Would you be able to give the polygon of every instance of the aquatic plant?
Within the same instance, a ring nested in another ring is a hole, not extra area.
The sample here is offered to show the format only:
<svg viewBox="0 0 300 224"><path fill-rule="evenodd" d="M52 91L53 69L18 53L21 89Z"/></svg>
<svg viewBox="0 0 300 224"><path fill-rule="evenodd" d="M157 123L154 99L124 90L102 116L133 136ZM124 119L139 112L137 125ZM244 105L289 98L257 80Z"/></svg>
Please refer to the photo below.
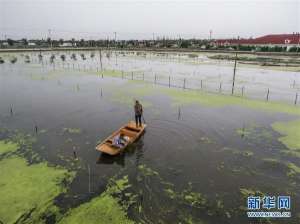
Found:
<svg viewBox="0 0 300 224"><path fill-rule="evenodd" d="M42 62L43 58L42 54L39 54L38 56L39 62Z"/></svg>
<svg viewBox="0 0 300 224"><path fill-rule="evenodd" d="M4 64L5 62L3 58L1 56L0 58L0 64Z"/></svg>
<svg viewBox="0 0 300 224"><path fill-rule="evenodd" d="M141 173L145 176L159 176L158 172L153 170L145 165L139 165L138 168Z"/></svg>
<svg viewBox="0 0 300 224"><path fill-rule="evenodd" d="M10 141L6 141L2 140L0 142L0 155L10 152L13 152L17 150L18 148L18 144L14 143Z"/></svg>
<svg viewBox="0 0 300 224"><path fill-rule="evenodd" d="M51 167L45 162L30 165L23 157L11 155L0 160L0 169L4 172L0 172L0 213L1 221L8 224L15 223L44 223L44 219L50 215L55 215L59 211L53 203L54 198L66 191L66 185L61 185L62 182L69 183L74 177L75 173L66 170L60 167ZM5 151L13 153L21 147L17 143L8 141L6 142L1 141L1 152Z"/></svg>
<svg viewBox="0 0 300 224"><path fill-rule="evenodd" d="M89 202L82 204L76 208L69 210L59 222L59 224L79 224L83 223L96 224L108 224L106 223L117 224L121 223L124 224L133 224L134 222L129 219L126 214L126 210L129 206L127 202L125 207L123 203L127 201L133 201L132 194L130 193L123 193L127 198L121 201L120 195L127 189L131 187L128 181L128 176L124 176L123 178L118 179L115 177L111 178L107 186L107 189L99 196L93 199Z"/></svg>
<svg viewBox="0 0 300 224"><path fill-rule="evenodd" d="M296 165L293 163L288 163L287 166L289 170L287 174L289 177L293 177L297 176L300 177L300 167Z"/></svg>
<svg viewBox="0 0 300 224"><path fill-rule="evenodd" d="M77 128L63 128L63 133L76 134L80 134L81 133L81 129Z"/></svg>
<svg viewBox="0 0 300 224"><path fill-rule="evenodd" d="M69 211L62 219L58 224L80 224L84 223L95 224L133 224L134 222L128 219L125 213L122 208L118 203L119 202L107 193L102 193L101 195L93 199L89 202L81 204L80 206Z"/></svg>
<svg viewBox="0 0 300 224"><path fill-rule="evenodd" d="M55 55L53 53L50 57L50 63L53 63L55 59Z"/></svg>
<svg viewBox="0 0 300 224"><path fill-rule="evenodd" d="M12 57L10 60L11 63L13 64L17 62L17 57Z"/></svg>
<svg viewBox="0 0 300 224"><path fill-rule="evenodd" d="M72 58L75 62L77 60L76 55L74 52L71 56L71 60Z"/></svg>
<svg viewBox="0 0 300 224"><path fill-rule="evenodd" d="M30 59L29 55L26 55L25 58L25 63L30 63Z"/></svg>
<svg viewBox="0 0 300 224"><path fill-rule="evenodd" d="M85 54L82 53L80 56L81 56L82 60L86 60Z"/></svg>
<svg viewBox="0 0 300 224"><path fill-rule="evenodd" d="M240 188L240 193L242 194L243 198L247 198L249 196L262 196L264 195L261 191L257 190L250 189L244 188Z"/></svg>
<svg viewBox="0 0 300 224"><path fill-rule="evenodd" d="M65 61L66 57L65 55L62 55L60 56L62 61Z"/></svg>
<svg viewBox="0 0 300 224"><path fill-rule="evenodd" d="M294 121L284 122L276 122L272 124L272 128L276 131L283 135L283 136L278 139L281 142L287 147L292 150L296 152L300 153L300 120L292 120Z"/></svg>

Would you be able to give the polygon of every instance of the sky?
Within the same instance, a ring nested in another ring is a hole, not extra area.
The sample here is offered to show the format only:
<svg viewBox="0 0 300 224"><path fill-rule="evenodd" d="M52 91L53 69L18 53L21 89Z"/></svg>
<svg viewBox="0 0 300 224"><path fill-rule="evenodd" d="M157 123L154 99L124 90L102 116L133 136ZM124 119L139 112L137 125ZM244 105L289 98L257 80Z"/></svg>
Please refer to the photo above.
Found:
<svg viewBox="0 0 300 224"><path fill-rule="evenodd" d="M151 39L160 37L173 38L210 38L210 31L213 38L244 38L255 37L270 34L276 34L300 32L300 0L0 0L0 39L11 38L15 39L28 38L38 38L67 39L71 38L98 39L122 39Z"/></svg>

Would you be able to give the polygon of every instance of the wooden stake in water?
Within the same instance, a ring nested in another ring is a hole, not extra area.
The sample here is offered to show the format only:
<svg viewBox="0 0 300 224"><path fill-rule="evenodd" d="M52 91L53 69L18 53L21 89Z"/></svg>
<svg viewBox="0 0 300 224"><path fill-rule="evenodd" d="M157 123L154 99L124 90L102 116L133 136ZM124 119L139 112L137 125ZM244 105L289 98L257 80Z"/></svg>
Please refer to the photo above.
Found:
<svg viewBox="0 0 300 224"><path fill-rule="evenodd" d="M91 193L91 180L90 167L88 163L88 176L89 174L88 178L89 176L88 187L89 193Z"/></svg>
<svg viewBox="0 0 300 224"><path fill-rule="evenodd" d="M170 75L169 78L169 89L170 87L170 81L171 83L170 79Z"/></svg>
<svg viewBox="0 0 300 224"><path fill-rule="evenodd" d="M13 116L13 109L11 105L10 110L10 115Z"/></svg>
<svg viewBox="0 0 300 224"><path fill-rule="evenodd" d="M201 85L200 83L201 86L201 90L203 87L203 81L201 79Z"/></svg>
<svg viewBox="0 0 300 224"><path fill-rule="evenodd" d="M269 94L270 92L268 87L268 89L266 99L268 102L269 98Z"/></svg>
<svg viewBox="0 0 300 224"><path fill-rule="evenodd" d="M298 93L296 93L294 104L297 105Z"/></svg>
<svg viewBox="0 0 300 224"><path fill-rule="evenodd" d="M245 124L243 123L242 131L241 136L242 139L245 135Z"/></svg>
<svg viewBox="0 0 300 224"><path fill-rule="evenodd" d="M219 87L219 93L223 92L222 91L222 82L220 82Z"/></svg>
<svg viewBox="0 0 300 224"><path fill-rule="evenodd" d="M38 128L36 124L35 126L35 132L37 135L38 132Z"/></svg>
<svg viewBox="0 0 300 224"><path fill-rule="evenodd" d="M232 96L234 94L234 90L235 80L236 72L237 58L237 52L236 54L234 66L233 78L232 85Z"/></svg>
<svg viewBox="0 0 300 224"><path fill-rule="evenodd" d="M103 95L102 91L102 88L101 88L100 93L101 99Z"/></svg>
<svg viewBox="0 0 300 224"><path fill-rule="evenodd" d="M104 77L103 72L101 75L102 75L102 80Z"/></svg>
<svg viewBox="0 0 300 224"><path fill-rule="evenodd" d="M102 72L102 56L101 49L99 49L99 54L100 66Z"/></svg>
<svg viewBox="0 0 300 224"><path fill-rule="evenodd" d="M74 147L73 148L73 153L74 159L77 159L77 154Z"/></svg>
<svg viewBox="0 0 300 224"><path fill-rule="evenodd" d="M185 89L186 83L186 79L184 77L183 88L184 89Z"/></svg>
<svg viewBox="0 0 300 224"><path fill-rule="evenodd" d="M156 80L157 78L155 73L155 78L154 82L156 85Z"/></svg>
<svg viewBox="0 0 300 224"><path fill-rule="evenodd" d="M296 81L294 79L293 83L293 87L294 89L296 85Z"/></svg>
<svg viewBox="0 0 300 224"><path fill-rule="evenodd" d="M242 88L242 98L244 95L244 85Z"/></svg>
<svg viewBox="0 0 300 224"><path fill-rule="evenodd" d="M181 110L179 106L178 113L178 120L180 120L181 116Z"/></svg>

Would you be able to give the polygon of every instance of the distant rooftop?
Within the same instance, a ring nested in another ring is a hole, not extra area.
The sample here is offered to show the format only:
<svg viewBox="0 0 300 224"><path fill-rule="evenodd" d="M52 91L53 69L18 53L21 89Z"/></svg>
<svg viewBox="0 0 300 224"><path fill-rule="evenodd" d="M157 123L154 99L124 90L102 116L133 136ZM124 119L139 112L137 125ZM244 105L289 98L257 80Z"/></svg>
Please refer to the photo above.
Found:
<svg viewBox="0 0 300 224"><path fill-rule="evenodd" d="M219 45L228 44L248 44L250 45L265 44L265 45L272 44L282 45L291 44L293 45L300 44L300 33L295 33L291 34L273 34L262 36L257 38L243 39L219 39L214 42Z"/></svg>

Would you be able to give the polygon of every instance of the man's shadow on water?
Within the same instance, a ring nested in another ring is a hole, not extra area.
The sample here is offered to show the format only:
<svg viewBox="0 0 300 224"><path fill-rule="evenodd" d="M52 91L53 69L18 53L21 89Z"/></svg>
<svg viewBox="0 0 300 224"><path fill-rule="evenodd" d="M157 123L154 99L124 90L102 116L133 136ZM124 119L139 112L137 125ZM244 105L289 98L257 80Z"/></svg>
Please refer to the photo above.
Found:
<svg viewBox="0 0 300 224"><path fill-rule="evenodd" d="M115 164L119 165L123 167L125 166L125 157L131 157L135 155L136 155L136 164L139 164L140 160L143 156L143 150L144 146L143 137L142 135L136 142L126 148L125 151L120 154L116 156L112 156L104 153L101 153L99 157L98 156L97 164L106 164L108 165Z"/></svg>

